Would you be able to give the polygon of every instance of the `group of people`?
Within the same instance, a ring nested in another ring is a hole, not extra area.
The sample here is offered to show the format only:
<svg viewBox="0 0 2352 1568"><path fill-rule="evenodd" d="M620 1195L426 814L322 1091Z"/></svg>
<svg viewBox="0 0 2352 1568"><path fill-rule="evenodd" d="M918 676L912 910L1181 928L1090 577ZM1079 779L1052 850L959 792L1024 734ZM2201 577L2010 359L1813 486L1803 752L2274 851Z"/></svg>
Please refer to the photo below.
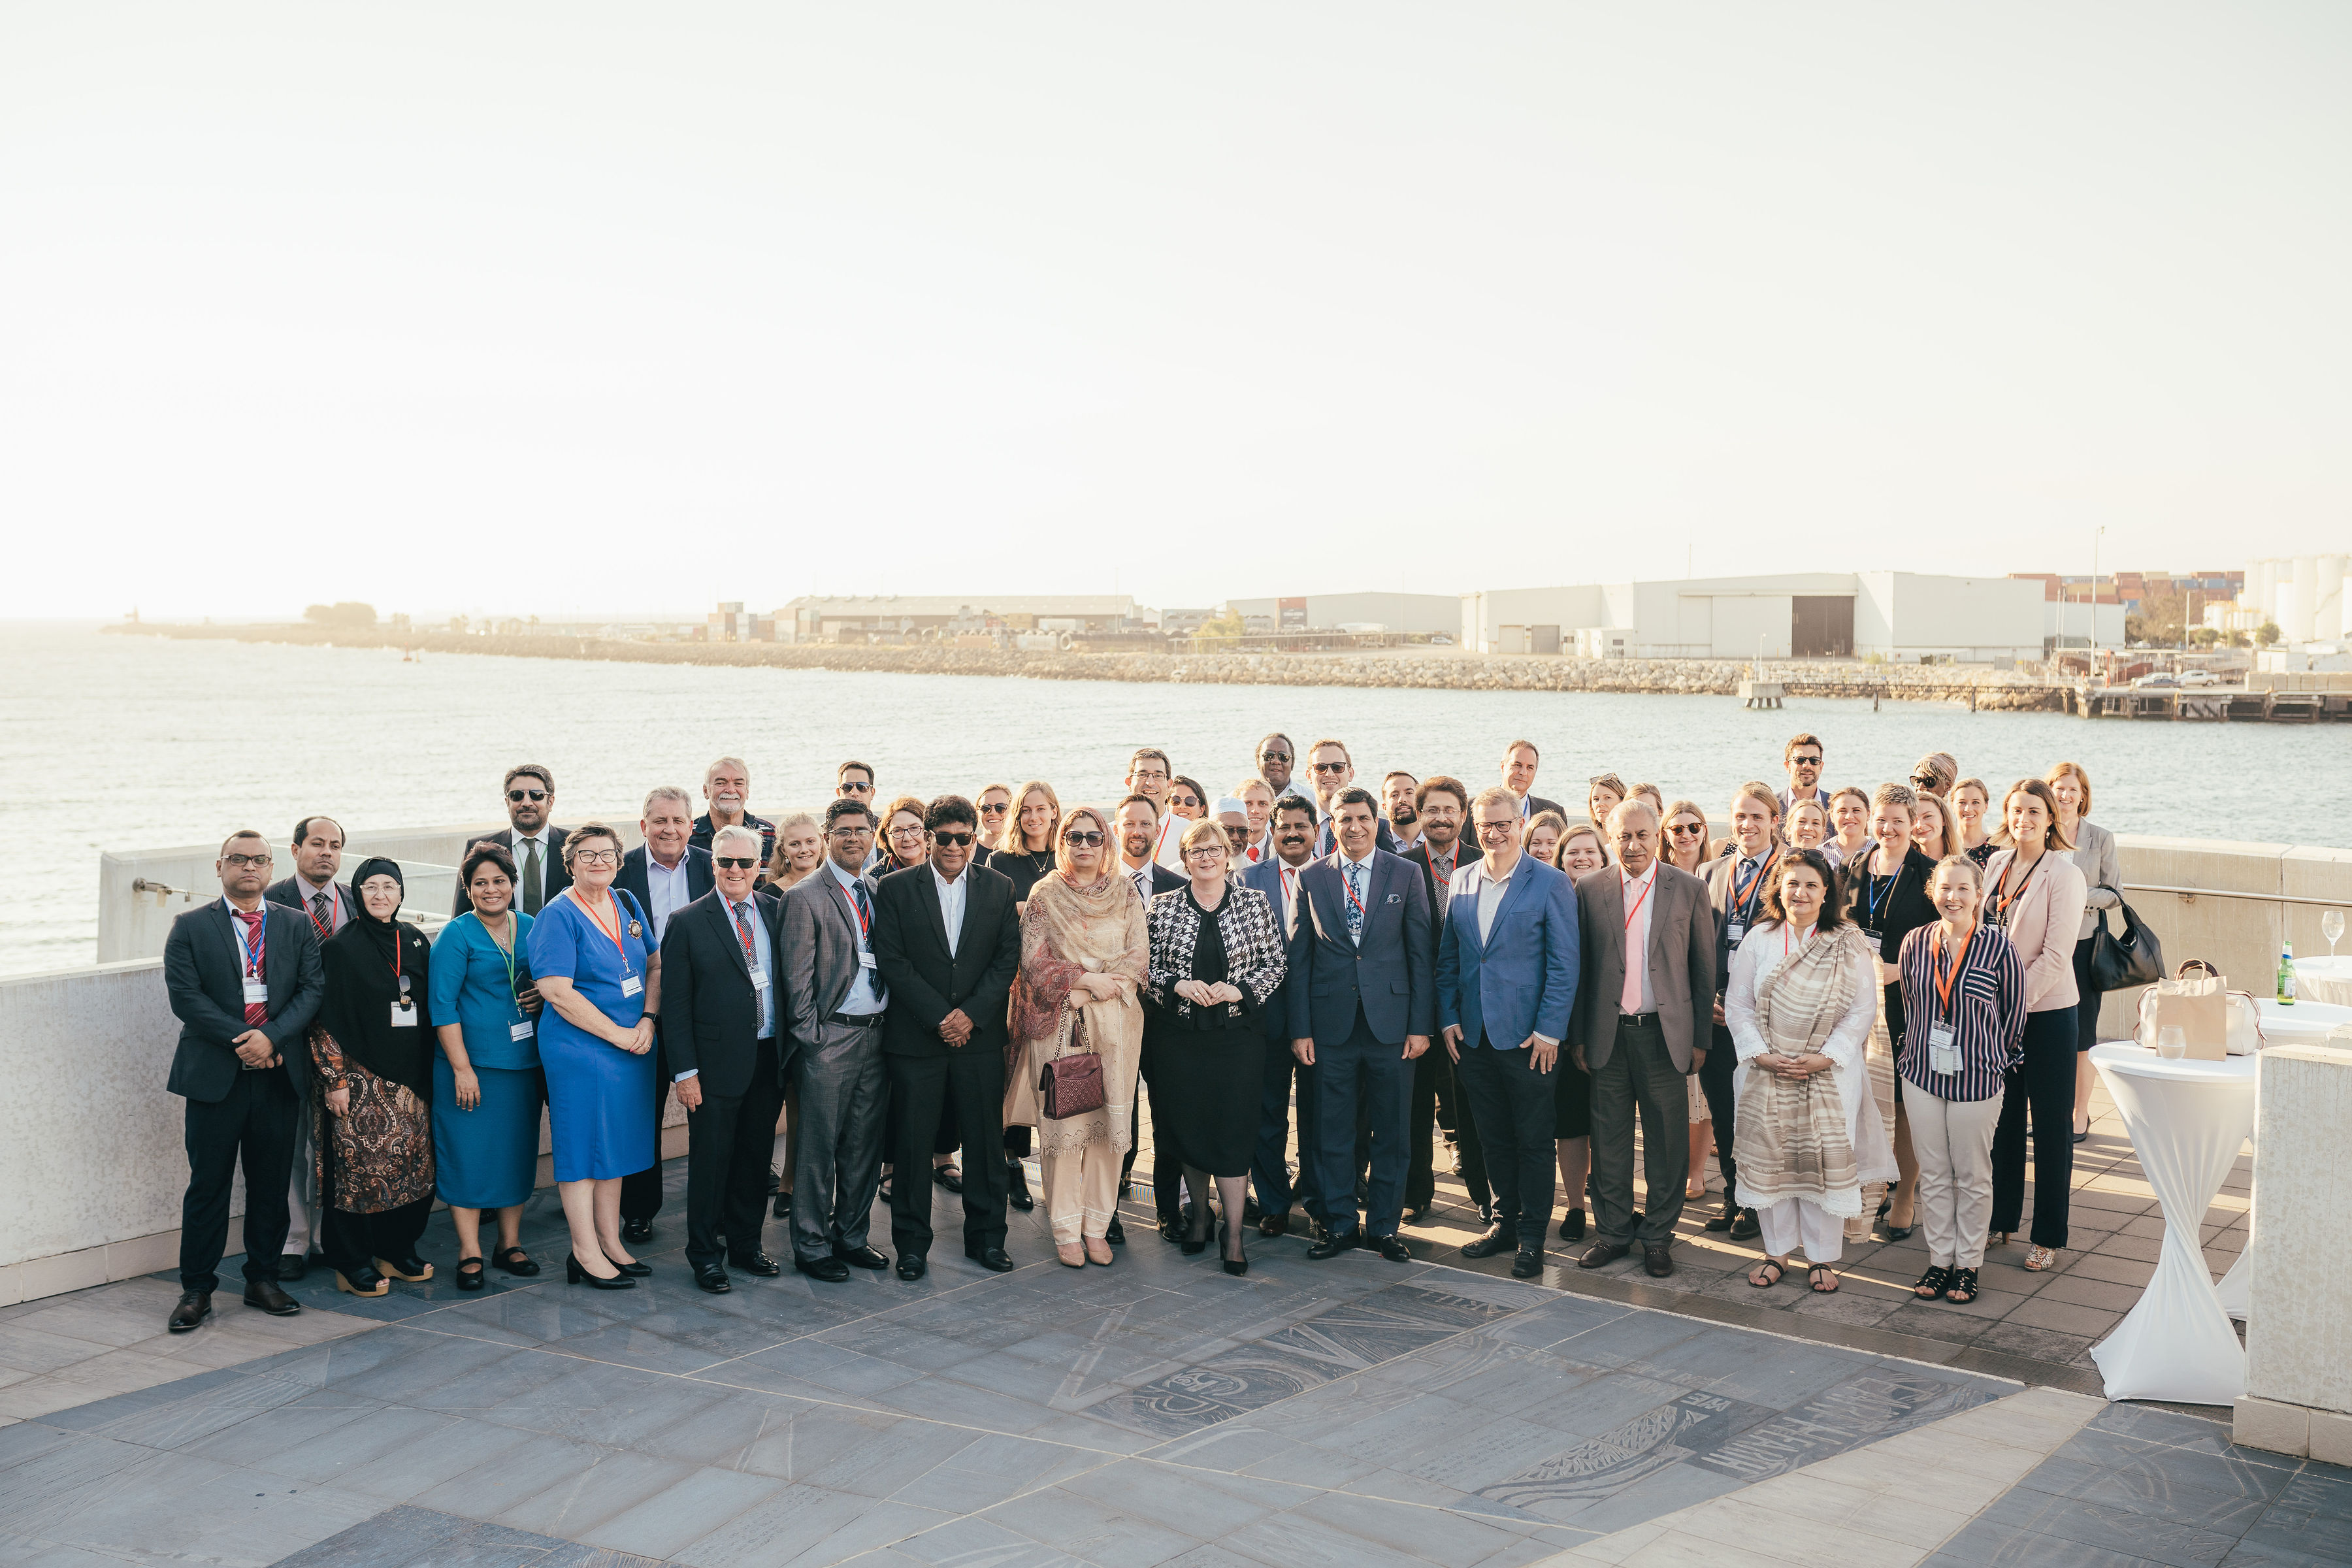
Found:
<svg viewBox="0 0 2352 1568"><path fill-rule="evenodd" d="M466 847L454 912L430 942L402 915L403 868L373 857L340 880L343 830L323 815L299 821L282 881L265 835L234 834L217 861L223 897L178 918L165 950L190 1163L175 1332L205 1321L226 1244L233 1174L246 1173L245 1303L280 1315L314 1255L358 1296L436 1275L416 1248L436 1198L453 1211L458 1289L541 1270L520 1242L546 1107L572 1284L632 1289L662 1204L659 1129L673 1095L687 1117L686 1265L705 1291L782 1272L761 1239L772 1195L798 1271L827 1283L893 1267L869 1234L877 1194L887 1199L898 1277L928 1272L934 1185L961 1194L966 1258L1007 1272L1007 1209L1044 1203L1061 1264L1110 1266L1148 1098L1154 1132L1150 1181L1162 1237L1246 1272L1245 1230L1282 1237L1299 1212L1312 1259L1363 1248L1405 1261L1401 1227L1430 1210L1441 1143L1486 1224L1462 1252L1537 1277L1554 1226L1591 1269L1641 1249L1648 1274L1672 1275L1675 1229L1716 1159L1723 1194L1706 1227L1761 1245L1751 1285L1775 1286L1802 1251L1813 1291L1833 1292L1846 1239L1926 1231L1920 1299L1974 1300L1986 1252L2020 1225L2030 1136L2037 1192L2026 1268L2047 1269L2065 1245L2072 1148L2087 1127L2091 933L2120 883L2113 838L2088 821L2090 780L2071 762L1995 792L1934 752L1903 783L1827 790L1821 739L1801 733L1784 748L1785 785L1740 784L1720 834L1699 805L1602 773L1578 811L1536 794L1538 748L1512 741L1491 785L1394 771L1365 788L1344 742L1274 734L1228 794L1213 795L1150 746L1133 752L1116 802L1066 805L1047 781L877 802L873 767L845 762L823 816L756 816L740 758L710 765L700 814L683 788L647 795L634 850L609 823L555 826L552 774L534 763L506 771L507 828Z"/></svg>

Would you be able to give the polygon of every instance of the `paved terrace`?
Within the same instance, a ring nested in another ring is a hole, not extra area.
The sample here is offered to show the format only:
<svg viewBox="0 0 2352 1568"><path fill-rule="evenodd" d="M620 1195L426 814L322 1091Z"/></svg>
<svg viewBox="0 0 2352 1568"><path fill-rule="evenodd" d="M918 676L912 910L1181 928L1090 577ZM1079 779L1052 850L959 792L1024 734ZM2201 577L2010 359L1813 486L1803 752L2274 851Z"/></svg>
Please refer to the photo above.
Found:
<svg viewBox="0 0 2352 1568"><path fill-rule="evenodd" d="M2352 1560L2352 1472L2232 1447L2219 1414L2103 1405L2082 1353L2129 1303L2156 1254L2154 1204L2109 1119L2101 1119L2078 1172L2077 1246L2057 1274L2030 1277L1998 1257L1975 1309L1910 1306L1899 1292L1924 1265L1916 1240L1854 1251L1837 1298L1747 1288L1739 1249L1692 1229L1675 1279L1559 1268L1533 1284L1458 1266L1450 1243L1467 1231L1458 1187L1400 1267L1368 1254L1312 1265L1299 1239L1255 1240L1245 1279L1161 1243L1136 1202L1118 1265L1071 1272L1053 1260L1040 1215L1014 1215L1015 1273L991 1277L943 1244L925 1282L743 1280L723 1299L693 1289L678 1256L683 1166L676 1161L651 1282L620 1294L499 1276L478 1296L438 1281L358 1302L314 1271L299 1320L271 1321L221 1295L215 1322L177 1339L158 1332L176 1286L151 1278L1 1310L0 1563L84 1568L125 1563L336 1565L681 1563L1282 1568L1507 1568L1525 1563L2029 1564L2339 1564ZM2242 1179L2208 1216L2208 1258L2225 1267L2245 1223ZM563 1252L551 1193L533 1203L525 1238L543 1261ZM426 1236L428 1257L455 1258L445 1217Z"/></svg>

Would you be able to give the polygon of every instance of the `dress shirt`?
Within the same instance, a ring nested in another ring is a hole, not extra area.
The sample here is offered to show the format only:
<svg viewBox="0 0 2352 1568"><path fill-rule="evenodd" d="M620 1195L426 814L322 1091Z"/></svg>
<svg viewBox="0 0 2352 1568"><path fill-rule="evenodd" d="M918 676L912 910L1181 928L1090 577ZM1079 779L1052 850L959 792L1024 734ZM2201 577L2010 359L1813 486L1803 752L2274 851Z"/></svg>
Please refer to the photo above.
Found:
<svg viewBox="0 0 2352 1568"><path fill-rule="evenodd" d="M1181 846L1181 836L1196 819L1181 817L1170 810L1161 816L1159 823L1152 858L1159 863L1179 872L1184 871Z"/></svg>
<svg viewBox="0 0 2352 1568"><path fill-rule="evenodd" d="M1284 905L1283 910L1284 928L1286 938L1296 931L1299 876L1305 868L1283 864L1279 873Z"/></svg>
<svg viewBox="0 0 2352 1568"><path fill-rule="evenodd" d="M690 901L688 869L690 853L682 851L675 867L665 867L648 847L646 865L650 909L657 945L666 931L667 921L676 910Z"/></svg>
<svg viewBox="0 0 2352 1568"><path fill-rule="evenodd" d="M1423 835L1416 831L1409 839L1391 821L1389 825L1394 842L1394 847L1391 852L1401 856L1406 855L1422 843Z"/></svg>
<svg viewBox="0 0 2352 1568"><path fill-rule="evenodd" d="M855 1016L881 1013L886 1007L877 969L862 962L838 1011ZM824 868L835 877L855 910L862 898L871 919L872 895L858 879L828 857ZM861 955L871 954L870 929L856 931L857 950Z"/></svg>
<svg viewBox="0 0 2352 1568"><path fill-rule="evenodd" d="M952 960L956 955L964 912L969 881L969 868L951 881L941 875L932 867L931 871L936 885L948 951Z"/></svg>
<svg viewBox="0 0 2352 1568"><path fill-rule="evenodd" d="M1156 861L1147 860L1141 867L1128 867L1122 856L1121 867L1123 873L1138 889L1139 895L1148 906L1154 895L1152 871Z"/></svg>
<svg viewBox="0 0 2352 1568"><path fill-rule="evenodd" d="M1436 887L1436 911L1442 918L1449 913L1453 875L1463 863L1464 842L1458 837L1443 854L1432 849L1428 856L1431 872Z"/></svg>
<svg viewBox="0 0 2352 1568"><path fill-rule="evenodd" d="M534 890L544 906L547 868L553 861L555 853L550 847L546 829L542 828L538 833L527 836L514 832L511 851L516 868L517 886L514 905L518 911L521 910L524 891L522 882L528 872L529 847L536 842L539 849L541 871L541 887Z"/></svg>
<svg viewBox="0 0 2352 1568"><path fill-rule="evenodd" d="M1493 924L1501 903L1507 893L1511 879L1524 859L1523 856L1514 859L1510 872L1498 879L1494 876L1488 864L1483 858L1476 863L1476 871L1472 884L1475 891L1480 942L1483 947L1491 941Z"/></svg>
<svg viewBox="0 0 2352 1568"><path fill-rule="evenodd" d="M768 976L771 984L756 990L760 1006L760 1023L757 1039L769 1040L775 1037L775 966L771 937L754 900L747 900L738 903L721 897L730 937L740 946L742 927L738 921L738 910L751 931L755 959L752 966ZM698 1075L698 1068L675 1073L673 1082L683 1082ZM649 867L654 863L648 855Z"/></svg>
<svg viewBox="0 0 2352 1568"><path fill-rule="evenodd" d="M1268 827L1253 842L1245 847L1243 858L1244 864L1255 864L1276 858L1273 830L1270 823Z"/></svg>
<svg viewBox="0 0 2352 1568"><path fill-rule="evenodd" d="M296 888L302 900L303 912L307 916L312 916L315 907L312 900L320 894L326 895L330 907L329 936L339 931L352 918L352 911L342 898L340 885L331 879L323 887L313 887L307 879L297 874Z"/></svg>
<svg viewBox="0 0 2352 1568"><path fill-rule="evenodd" d="M1619 866L1622 911L1632 913L1623 932L1626 973L1638 977L1641 1013L1654 1012L1656 1004L1646 962L1658 865L1654 859L1640 878L1628 877ZM1639 910L1633 909L1638 898Z"/></svg>
<svg viewBox="0 0 2352 1568"><path fill-rule="evenodd" d="M1344 885L1350 881L1350 867L1361 867L1360 896L1363 901L1363 909L1354 938L1354 944L1360 947L1363 926L1369 924L1371 912L1371 858L1376 851L1367 853L1361 859L1355 859L1340 852L1339 868ZM1343 889L1343 900L1348 893Z"/></svg>

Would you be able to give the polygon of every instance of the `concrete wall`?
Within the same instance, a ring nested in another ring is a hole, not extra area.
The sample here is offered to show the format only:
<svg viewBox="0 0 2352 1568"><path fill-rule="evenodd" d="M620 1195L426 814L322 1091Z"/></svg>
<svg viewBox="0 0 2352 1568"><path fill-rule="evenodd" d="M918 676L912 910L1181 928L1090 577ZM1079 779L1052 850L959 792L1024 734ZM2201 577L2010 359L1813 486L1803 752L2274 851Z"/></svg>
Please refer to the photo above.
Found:
<svg viewBox="0 0 2352 1568"><path fill-rule="evenodd" d="M2261 1065L2255 1180L2261 1204L2259 1242L2253 1254L2246 1336L2249 1396L2307 1412L2352 1413L2352 1313L2344 1310L2347 1291L2352 1291L2352 1255L2340 1243L2341 1220L2352 1200L2352 1166L2340 1156L2345 1129L2352 1114L2352 1060L2342 1052L2310 1047L2284 1047L2265 1054ZM2287 1451L2320 1453L2305 1444ZM2341 1464L2344 1455L2324 1455Z"/></svg>
<svg viewBox="0 0 2352 1568"><path fill-rule="evenodd" d="M1462 596L1462 647L1479 652L1499 652L1502 626L1555 625L1565 629L1612 624L1601 588L1595 585L1487 590Z"/></svg>

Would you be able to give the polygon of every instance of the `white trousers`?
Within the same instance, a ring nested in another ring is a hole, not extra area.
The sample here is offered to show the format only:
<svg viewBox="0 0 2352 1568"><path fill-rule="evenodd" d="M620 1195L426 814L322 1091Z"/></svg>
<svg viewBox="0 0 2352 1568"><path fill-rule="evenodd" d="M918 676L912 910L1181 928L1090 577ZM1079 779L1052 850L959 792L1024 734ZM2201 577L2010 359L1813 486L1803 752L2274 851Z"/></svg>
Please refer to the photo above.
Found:
<svg viewBox="0 0 2352 1568"><path fill-rule="evenodd" d="M1103 1239L1116 1213L1123 1155L1105 1136L1083 1145L1077 1152L1061 1154L1041 1150L1039 1157L1041 1184L1055 1246L1077 1245L1086 1238Z"/></svg>
<svg viewBox="0 0 2352 1568"><path fill-rule="evenodd" d="M1842 1217L1830 1215L1817 1205L1801 1198L1789 1197L1757 1208L1761 1244L1768 1256L1781 1259L1801 1249L1809 1263L1821 1264L1834 1263L1842 1257L1845 1222Z"/></svg>
<svg viewBox="0 0 2352 1568"><path fill-rule="evenodd" d="M1946 1101L1906 1080L1904 1102L1919 1170L1918 1218L1933 1266L1974 1268L1982 1267L1992 1201L1991 1148L2002 1102L2000 1095L1979 1101Z"/></svg>

